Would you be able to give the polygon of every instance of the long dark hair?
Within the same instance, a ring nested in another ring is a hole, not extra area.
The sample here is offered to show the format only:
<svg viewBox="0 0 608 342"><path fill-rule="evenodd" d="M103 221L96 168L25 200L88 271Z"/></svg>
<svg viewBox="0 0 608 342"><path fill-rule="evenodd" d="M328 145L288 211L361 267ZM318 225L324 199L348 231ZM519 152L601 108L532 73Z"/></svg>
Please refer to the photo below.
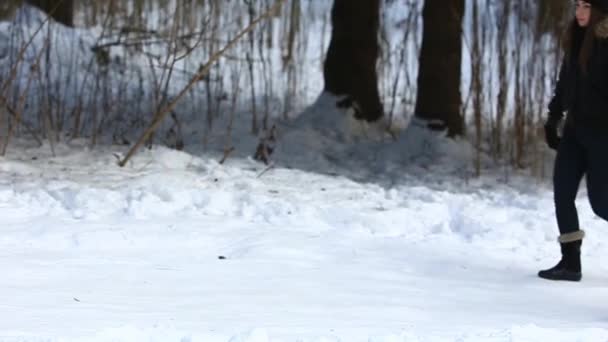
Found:
<svg viewBox="0 0 608 342"><path fill-rule="evenodd" d="M586 30L579 26L576 18L573 19L568 28L565 39L565 52L568 60L571 60L574 50L578 49L578 62L582 70L586 73L588 62L593 52L594 44L596 37L596 28L601 21L606 18L606 15L592 5L589 23ZM581 33L584 29L584 36L580 37Z"/></svg>

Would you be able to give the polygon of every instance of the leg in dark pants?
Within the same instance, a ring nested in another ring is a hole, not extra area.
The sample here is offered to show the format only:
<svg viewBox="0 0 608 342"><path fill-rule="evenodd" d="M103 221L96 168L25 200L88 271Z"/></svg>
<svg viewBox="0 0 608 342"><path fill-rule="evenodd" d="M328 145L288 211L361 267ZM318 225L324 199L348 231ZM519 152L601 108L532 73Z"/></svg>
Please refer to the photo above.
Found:
<svg viewBox="0 0 608 342"><path fill-rule="evenodd" d="M574 232L579 230L579 221L575 201L580 184L587 167L587 160L585 150L579 142L574 127L567 127L558 149L554 169L553 183L554 187L554 198L556 214L559 230L562 235Z"/></svg>
<svg viewBox="0 0 608 342"><path fill-rule="evenodd" d="M597 132L589 130L589 132L585 132L585 146L587 163L586 178L589 200L594 213L608 222L608 136L603 132Z"/></svg>
<svg viewBox="0 0 608 342"><path fill-rule="evenodd" d="M558 149L554 171L554 197L556 214L560 233L559 239L562 257L557 265L547 270L543 270L538 273L539 277L552 280L561 280L578 281L582 278L580 256L580 249L584 232L580 230L578 216L575 201L581 180L587 169L587 159L584 147L580 142L577 133L573 127L567 127Z"/></svg>

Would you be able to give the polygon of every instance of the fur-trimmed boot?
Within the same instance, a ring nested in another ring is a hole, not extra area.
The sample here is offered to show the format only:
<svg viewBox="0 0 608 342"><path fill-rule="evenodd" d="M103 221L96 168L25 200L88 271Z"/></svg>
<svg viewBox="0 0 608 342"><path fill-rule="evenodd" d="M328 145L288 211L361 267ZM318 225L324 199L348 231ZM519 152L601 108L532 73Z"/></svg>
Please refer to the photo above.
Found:
<svg viewBox="0 0 608 342"><path fill-rule="evenodd" d="M580 281L582 277L581 268L581 261L580 256L582 240L584 236L584 231L579 230L574 232L561 235L558 240L560 243L562 257L558 264L552 268L545 270L541 270L538 274L538 276L545 279L554 280Z"/></svg>

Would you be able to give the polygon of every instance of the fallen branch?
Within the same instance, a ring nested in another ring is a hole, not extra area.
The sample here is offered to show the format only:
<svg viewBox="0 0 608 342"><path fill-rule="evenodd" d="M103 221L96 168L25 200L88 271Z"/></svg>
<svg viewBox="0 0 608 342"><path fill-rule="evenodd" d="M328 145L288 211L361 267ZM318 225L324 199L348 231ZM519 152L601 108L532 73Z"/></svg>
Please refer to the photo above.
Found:
<svg viewBox="0 0 608 342"><path fill-rule="evenodd" d="M262 176L273 168L274 168L275 164L273 163L271 163L263 170L258 174L256 178L261 178Z"/></svg>
<svg viewBox="0 0 608 342"><path fill-rule="evenodd" d="M231 147L224 150L224 155L222 159L221 159L219 163L223 165L229 156L235 149L234 147Z"/></svg>
<svg viewBox="0 0 608 342"><path fill-rule="evenodd" d="M286 0L278 0L270 9L255 20L246 28L231 40L221 49L212 55L207 63L200 68L198 72L182 90L169 103L154 114L153 119L150 125L140 137L135 145L129 151L123 160L118 165L124 167L129 160L145 142L158 127L168 113L172 111L179 101L201 80L208 74L214 64L230 49L237 44L239 40L254 29L259 23L276 14L279 10Z"/></svg>

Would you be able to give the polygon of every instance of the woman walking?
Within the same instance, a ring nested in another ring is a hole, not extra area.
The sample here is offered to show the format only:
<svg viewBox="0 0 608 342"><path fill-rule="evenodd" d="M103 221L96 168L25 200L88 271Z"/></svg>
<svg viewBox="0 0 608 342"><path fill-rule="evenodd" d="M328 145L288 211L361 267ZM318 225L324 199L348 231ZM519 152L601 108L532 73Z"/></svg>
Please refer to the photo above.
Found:
<svg viewBox="0 0 608 342"><path fill-rule="evenodd" d="M544 127L546 140L550 148L557 150L553 179L556 216L560 235L558 239L561 249L562 258L556 266L538 273L539 277L552 280L578 281L582 278L580 254L584 231L580 229L575 200L581 180L585 175L588 192L588 198L595 214L608 221L608 0L575 0L576 14L568 30L566 49L554 95L549 105L549 117ZM558 136L558 127L566 111L568 115L565 119L563 137Z"/></svg>

